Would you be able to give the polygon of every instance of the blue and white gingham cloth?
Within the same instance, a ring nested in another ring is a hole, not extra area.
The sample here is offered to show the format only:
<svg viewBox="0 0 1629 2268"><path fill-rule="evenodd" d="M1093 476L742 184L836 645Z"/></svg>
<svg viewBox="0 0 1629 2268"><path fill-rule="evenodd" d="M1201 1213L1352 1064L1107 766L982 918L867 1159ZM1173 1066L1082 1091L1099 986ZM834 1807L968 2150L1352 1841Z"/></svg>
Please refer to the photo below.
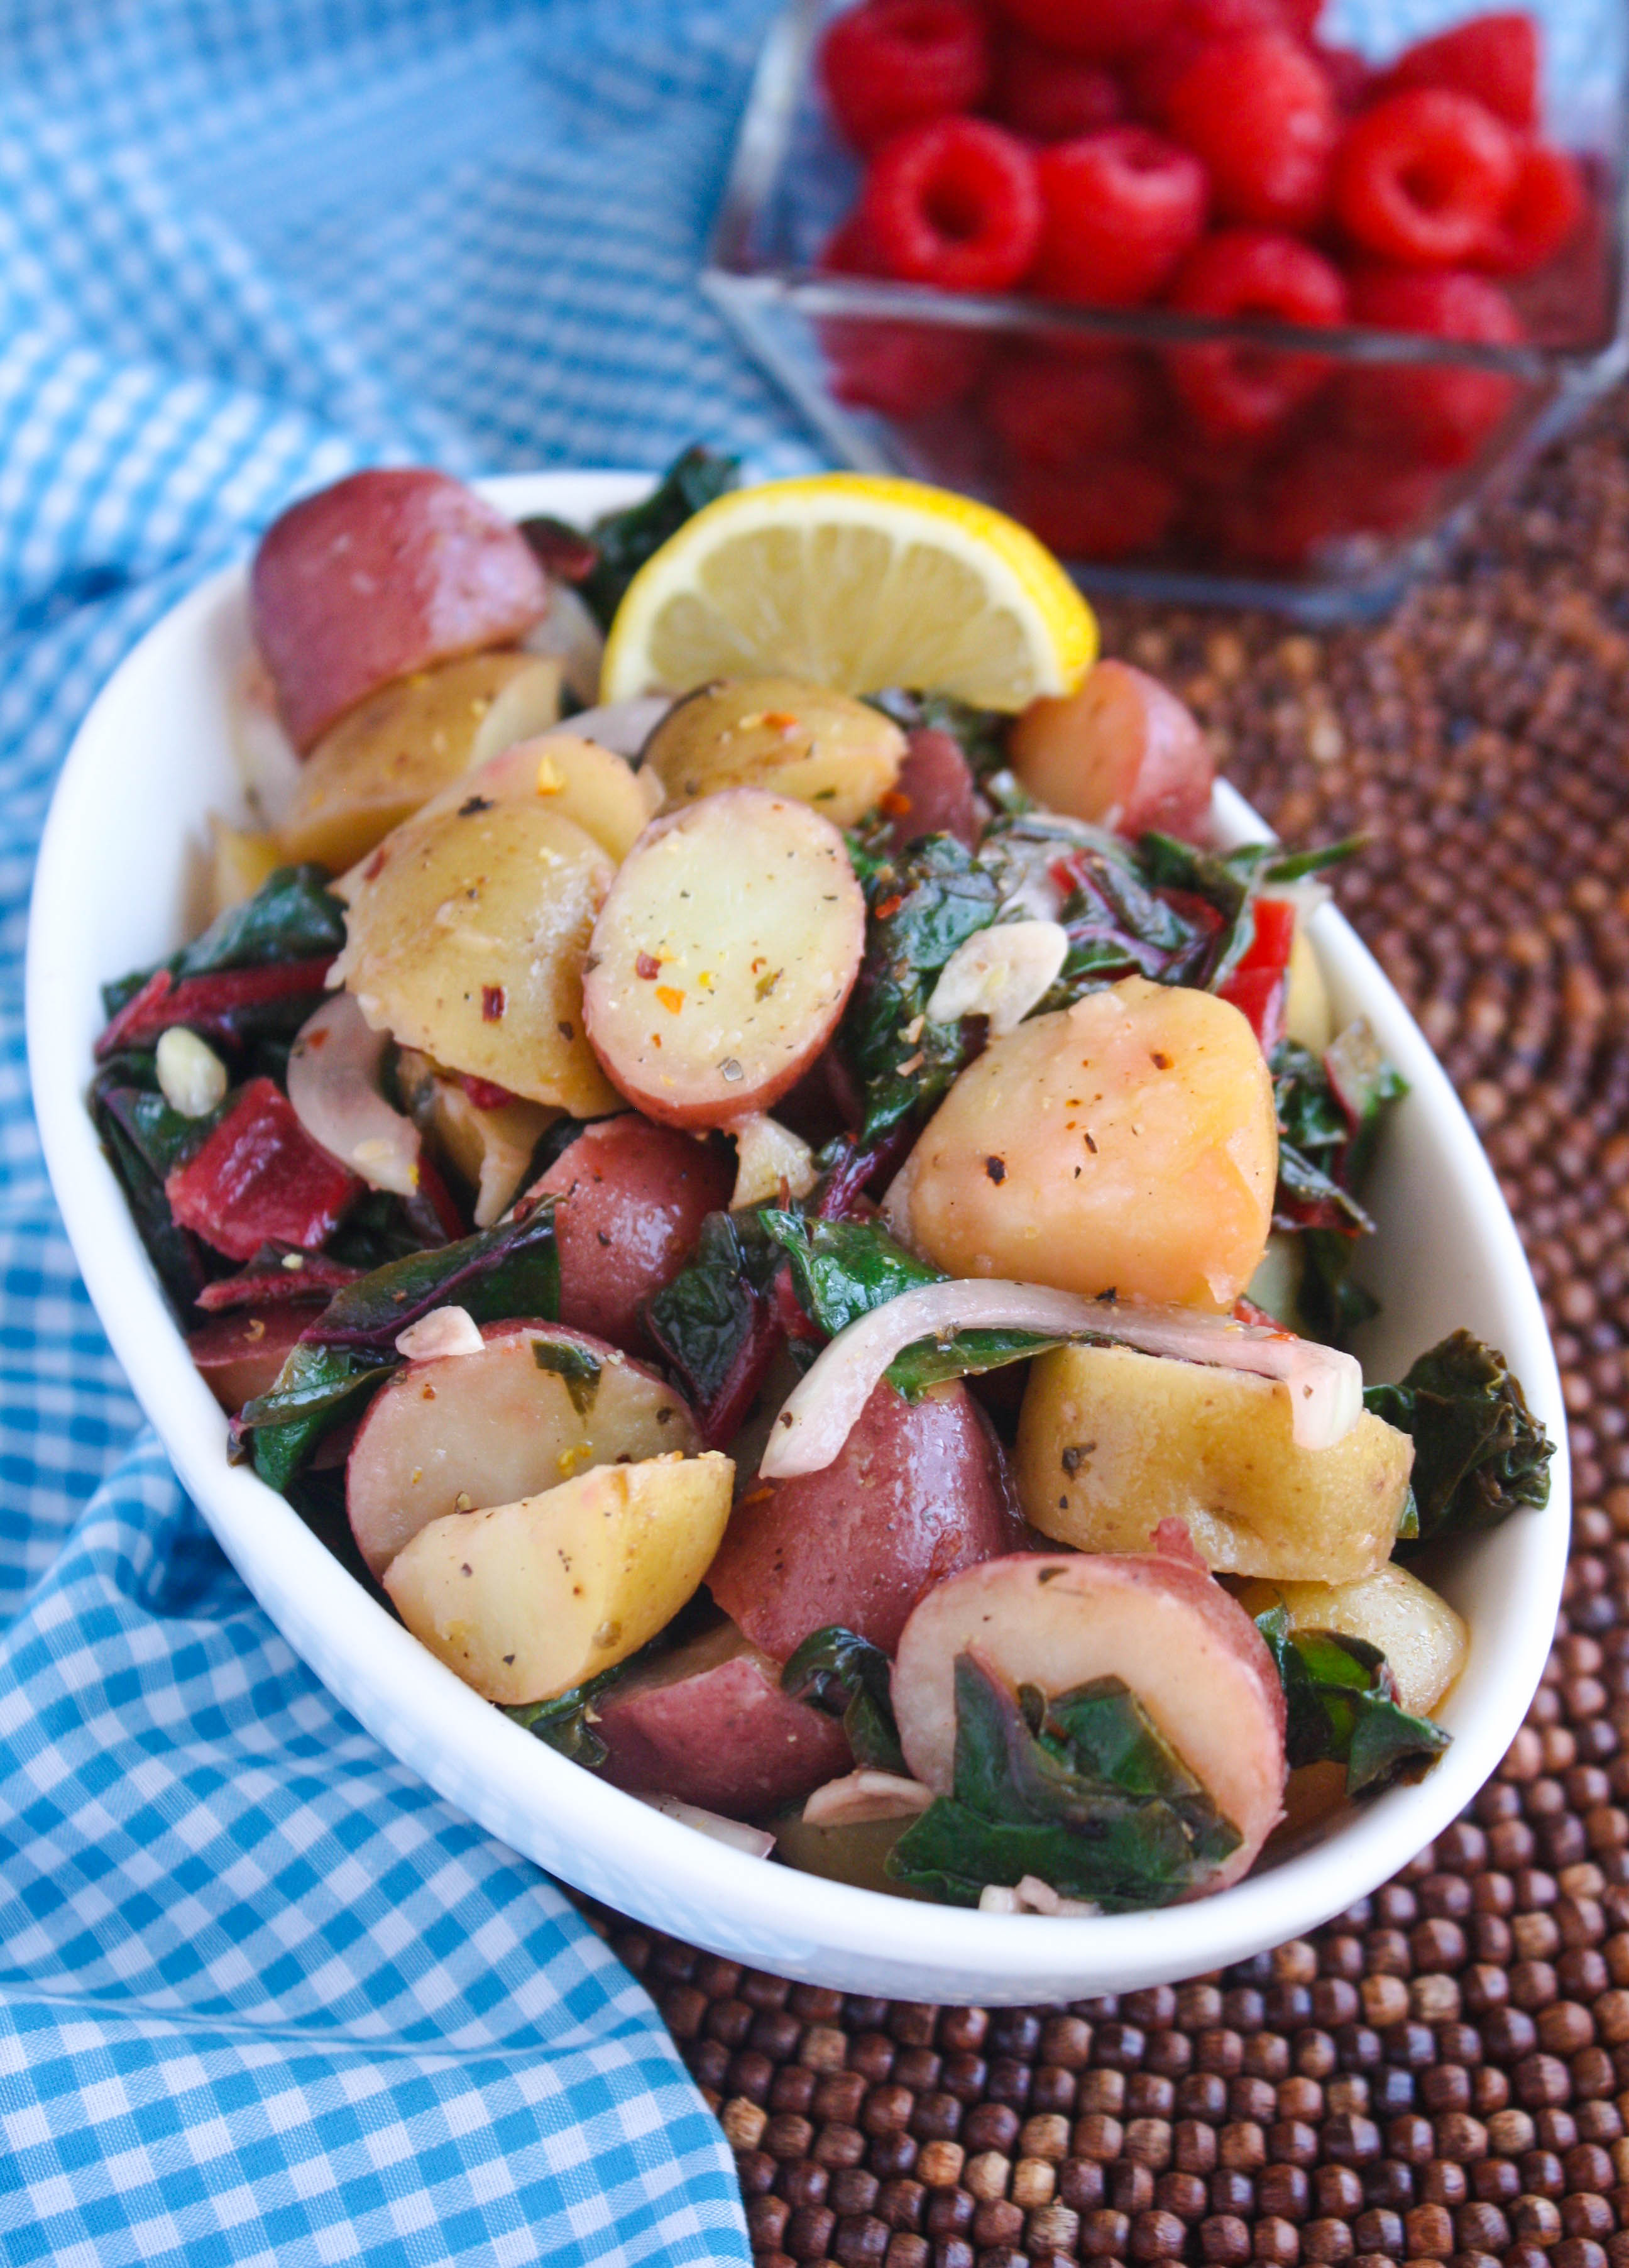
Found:
<svg viewBox="0 0 1629 2268"><path fill-rule="evenodd" d="M441 1801L376 1746L301 1666L238 1583L140 1422L81 1288L48 1189L28 1105L21 1012L25 917L34 852L55 770L91 696L136 637L293 497L370 458L431 460L459 471L555 463L658 466L693 438L745 449L760 473L814 461L693 288L767 0L14 0L0 12L0 2257L9 2264L197 2264L744 2262L750 2257L729 2154L645 1997L547 1880Z"/></svg>

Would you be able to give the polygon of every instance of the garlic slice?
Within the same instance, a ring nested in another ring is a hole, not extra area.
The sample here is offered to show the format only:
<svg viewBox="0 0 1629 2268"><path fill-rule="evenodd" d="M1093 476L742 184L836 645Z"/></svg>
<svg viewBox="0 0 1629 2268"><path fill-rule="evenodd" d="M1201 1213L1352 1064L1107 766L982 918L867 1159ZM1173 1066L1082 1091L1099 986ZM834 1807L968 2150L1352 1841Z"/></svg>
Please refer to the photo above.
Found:
<svg viewBox="0 0 1629 2268"><path fill-rule="evenodd" d="M956 949L940 973L925 1010L931 1022L954 1022L974 1013L987 1017L992 1038L1010 1033L1043 998L1060 972L1069 946L1067 931L1056 921L1030 919L1000 924L974 934Z"/></svg>

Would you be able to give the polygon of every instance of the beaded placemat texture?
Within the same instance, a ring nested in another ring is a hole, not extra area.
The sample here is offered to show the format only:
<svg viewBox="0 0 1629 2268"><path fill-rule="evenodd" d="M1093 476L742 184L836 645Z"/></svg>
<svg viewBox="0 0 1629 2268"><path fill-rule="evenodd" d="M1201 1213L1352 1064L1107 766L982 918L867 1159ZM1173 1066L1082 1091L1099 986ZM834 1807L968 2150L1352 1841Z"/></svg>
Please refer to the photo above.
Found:
<svg viewBox="0 0 1629 2268"><path fill-rule="evenodd" d="M792 1985L609 1919L612 1942L647 1983L735 2147L759 2268L829 2261L907 2268L1049 2268L1052 2263L1464 2263L1464 2268L1629 2268L1629 1448L1624 1388L1629 1273L1629 409L1621 400L1531 476L1514 505L1488 517L1448 578L1417 594L1386 625L1311 637L1270 620L1116 610L1104 642L1175 684L1207 722L1229 776L1288 837L1369 836L1338 895L1425 1026L1482 1132L1526 1241L1558 1345L1568 1410L1577 1512L1564 1609L1545 1682L1508 1757L1466 1815L1392 1883L1315 1933L1223 1973L1052 2010L934 2009Z"/></svg>

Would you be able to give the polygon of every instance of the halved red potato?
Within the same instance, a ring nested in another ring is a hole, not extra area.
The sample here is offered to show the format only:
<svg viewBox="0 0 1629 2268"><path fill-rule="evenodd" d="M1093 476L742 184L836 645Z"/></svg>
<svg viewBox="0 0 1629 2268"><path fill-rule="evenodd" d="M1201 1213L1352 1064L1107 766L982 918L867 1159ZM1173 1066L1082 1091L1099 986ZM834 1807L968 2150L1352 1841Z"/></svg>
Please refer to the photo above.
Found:
<svg viewBox="0 0 1629 2268"><path fill-rule="evenodd" d="M965 1569L928 1593L905 1625L893 1672L892 1696L903 1749L914 1776L940 1793L951 1792L955 1740L954 1665L959 1653L973 1651L987 1669L1012 1685L1030 1683L1053 1697L1102 1677L1120 1678L1243 1837L1240 1845L1203 1887L1210 1891L1243 1877L1258 1853L1281 1810L1286 1776L1284 1694L1270 1655L1248 1613L1208 1574L1185 1559L1158 1552L1144 1556L1020 1556Z"/></svg>
<svg viewBox="0 0 1629 2268"><path fill-rule="evenodd" d="M891 1653L917 1601L953 1571L1014 1550L1023 1534L1009 1498L999 1448L968 1390L958 1381L912 1404L885 1382L876 1388L836 1460L823 1470L779 1483L758 1477L742 1494L707 1582L716 1601L765 1653L784 1661L813 1630L840 1624Z"/></svg>
<svg viewBox="0 0 1629 2268"><path fill-rule="evenodd" d="M805 804L755 788L735 788L705 798L649 828L616 875L594 927L583 985L589 1037L606 1073L626 1097L650 1116L680 1127L721 1126L748 1113L767 1110L818 1055L838 1022L858 971L864 939L865 904L840 833Z"/></svg>
<svg viewBox="0 0 1629 2268"><path fill-rule="evenodd" d="M695 1592L728 1515L733 1472L730 1459L711 1452L598 1467L521 1501L434 1520L393 1559L384 1576L385 1587L409 1631L454 1672L491 1701L508 1706L554 1697L630 1656L668 1624Z"/></svg>
<svg viewBox="0 0 1629 2268"><path fill-rule="evenodd" d="M218 1403L231 1415L246 1402L271 1389L291 1348L320 1308L311 1303L278 1302L215 1314L187 1336L188 1351Z"/></svg>
<svg viewBox="0 0 1629 2268"><path fill-rule="evenodd" d="M1012 767L1024 786L1046 807L1134 836L1150 828L1191 837L1207 819L1215 767L1205 733L1184 703L1155 679L1123 661L1099 661L1074 694L1036 700L1014 723L1007 742Z"/></svg>
<svg viewBox="0 0 1629 2268"><path fill-rule="evenodd" d="M430 1520L470 1508L505 1504L539 1493L591 1466L648 1460L672 1449L690 1453L700 1439L689 1410L657 1374L602 1341L553 1323L503 1322L482 1328L483 1352L409 1362L374 1396L357 1434L347 1469L347 1510L358 1550L377 1576Z"/></svg>
<svg viewBox="0 0 1629 2268"><path fill-rule="evenodd" d="M274 522L260 541L251 571L250 599L254 639L276 685L281 716L297 748L305 751L348 710L387 681L441 661L517 640L547 612L548 585L542 570L517 528L460 482L429 468L385 468L359 472L294 504Z"/></svg>
<svg viewBox="0 0 1629 2268"><path fill-rule="evenodd" d="M348 711L310 751L278 830L284 855L290 860L314 860L339 873L362 858L450 783L458 783L496 752L543 729L559 715L559 665L511 651L469 655L388 683Z"/></svg>
<svg viewBox="0 0 1629 2268"><path fill-rule="evenodd" d="M752 1821L800 1800L816 1787L852 1766L848 1739L839 1721L781 1690L779 1665L749 1642L734 1624L727 1622L616 1683L596 1705L596 1730L609 1749L604 1777L627 1789L665 1793L727 1815Z"/></svg>
<svg viewBox="0 0 1629 2268"><path fill-rule="evenodd" d="M729 1204L732 1177L729 1164L708 1145L628 1112L588 1127L535 1183L535 1193L554 1196L562 1321L625 1347L646 1344L641 1315L643 1300L671 1281L690 1255L708 1214Z"/></svg>
<svg viewBox="0 0 1629 2268"><path fill-rule="evenodd" d="M976 844L980 828L974 777L960 747L950 734L936 727L921 727L909 733L906 753L888 805L893 845L899 850L919 837L939 832L948 833L970 849Z"/></svg>
<svg viewBox="0 0 1629 2268"><path fill-rule="evenodd" d="M890 1191L884 1209L896 1233L952 1276L1013 1278L1097 1296L1113 1288L1122 1297L1228 1310L1251 1278L1266 1248L1276 1179L1277 1135L1271 1078L1251 1027L1239 1011L1209 993L1132 978L1088 996L1068 1010L1034 1017L995 1042L958 1077Z"/></svg>
<svg viewBox="0 0 1629 2268"><path fill-rule="evenodd" d="M353 875L345 946L333 973L356 997L369 1024L448 1067L495 1083L525 1099L590 1118L615 1108L616 1099L584 1037L581 972L591 932L614 873L612 859L580 826L537 803L485 804L474 798L455 811L414 820L394 832Z"/></svg>

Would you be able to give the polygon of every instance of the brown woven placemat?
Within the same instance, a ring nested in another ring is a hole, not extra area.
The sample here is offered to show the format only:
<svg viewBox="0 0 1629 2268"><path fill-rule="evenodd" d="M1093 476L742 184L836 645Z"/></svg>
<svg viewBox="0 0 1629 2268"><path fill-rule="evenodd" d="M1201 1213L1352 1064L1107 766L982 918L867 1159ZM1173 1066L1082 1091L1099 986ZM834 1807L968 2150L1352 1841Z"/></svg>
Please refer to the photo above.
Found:
<svg viewBox="0 0 1629 2268"><path fill-rule="evenodd" d="M610 1919L611 1942L646 1982L734 2146L760 2268L827 2261L912 2268L1046 2268L1053 2262L1346 2263L1503 2261L1512 2268L1629 2268L1629 1420L1623 1391L1629 1309L1629 407L1620 401L1537 471L1513 507L1488 519L1447 580L1417 594L1388 625L1313 637L1269 620L1116 611L1104 641L1177 685L1210 725L1230 776L1287 836L1370 838L1338 893L1435 1043L1482 1131L1524 1235L1556 1336L1571 1424L1576 1506L1573 1554L1555 1647L1524 1730L1470 1811L1392 1883L1315 1933L1219 1975L1052 2009L936 2009L791 1985Z"/></svg>

